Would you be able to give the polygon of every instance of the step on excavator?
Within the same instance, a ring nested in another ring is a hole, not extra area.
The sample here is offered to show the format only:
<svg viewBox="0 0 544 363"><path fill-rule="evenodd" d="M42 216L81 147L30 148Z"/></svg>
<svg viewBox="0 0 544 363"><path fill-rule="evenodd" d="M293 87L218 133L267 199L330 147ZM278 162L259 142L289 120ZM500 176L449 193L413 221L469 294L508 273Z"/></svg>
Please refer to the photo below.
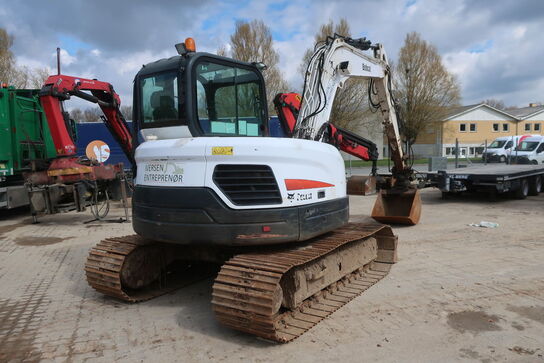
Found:
<svg viewBox="0 0 544 363"><path fill-rule="evenodd" d="M134 235L103 240L90 250L85 269L88 283L99 292L129 302L148 300L188 283L199 275L199 261L210 261L220 265L213 284L212 305L217 319L227 326L268 340L285 343L296 338L384 277L396 261L397 239L389 226L377 223L350 223L345 168L339 149L369 160L376 160L376 145L352 133L335 127L329 120L334 93L348 77L369 78L372 105L381 113L395 164L390 179L375 177L382 190L373 214L377 220L414 224L419 221L419 196L410 183L411 171L401 147L395 107L390 90L391 73L382 47L361 39L355 40L337 35L318 45L309 65L302 97L292 94L280 94L275 100L286 137L269 137L266 92L260 63L248 63L197 51L191 37L176 45L179 55L145 65L135 77L133 110L134 132L132 139L136 145L140 134L144 138L135 149L135 179L132 203Z"/></svg>

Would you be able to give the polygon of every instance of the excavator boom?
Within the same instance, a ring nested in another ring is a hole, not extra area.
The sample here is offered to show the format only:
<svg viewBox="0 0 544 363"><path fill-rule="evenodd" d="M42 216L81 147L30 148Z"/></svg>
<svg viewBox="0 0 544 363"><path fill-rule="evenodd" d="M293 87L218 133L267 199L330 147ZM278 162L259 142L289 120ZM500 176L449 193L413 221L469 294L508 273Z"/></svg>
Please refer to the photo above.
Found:
<svg viewBox="0 0 544 363"><path fill-rule="evenodd" d="M379 44L373 45L366 38L356 39L336 35L329 38L318 47L310 59L307 69L302 97L292 94L279 94L275 99L276 108L284 129L289 129L288 134L295 138L318 140L330 143L345 152L364 160L373 160L372 176L376 175L376 162L378 154L375 144L353 133L334 126L334 120L330 120L334 98L338 89L350 78L365 79L369 81L368 93L370 106L381 114L384 131L391 153L391 158L393 162L392 177L383 179L378 197L371 216L380 222L413 225L419 222L421 210L421 202L418 191L410 183L414 174L407 156L403 151L399 127L398 107L392 95L391 72L383 46ZM364 53L370 49L372 54Z"/></svg>

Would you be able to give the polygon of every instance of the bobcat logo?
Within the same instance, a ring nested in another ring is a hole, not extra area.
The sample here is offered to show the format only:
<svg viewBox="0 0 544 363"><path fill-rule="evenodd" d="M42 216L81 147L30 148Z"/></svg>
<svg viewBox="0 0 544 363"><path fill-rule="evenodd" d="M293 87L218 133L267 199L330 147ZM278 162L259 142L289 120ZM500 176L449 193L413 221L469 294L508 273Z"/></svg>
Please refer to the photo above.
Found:
<svg viewBox="0 0 544 363"><path fill-rule="evenodd" d="M288 200L293 200L295 195L295 193L287 193Z"/></svg>

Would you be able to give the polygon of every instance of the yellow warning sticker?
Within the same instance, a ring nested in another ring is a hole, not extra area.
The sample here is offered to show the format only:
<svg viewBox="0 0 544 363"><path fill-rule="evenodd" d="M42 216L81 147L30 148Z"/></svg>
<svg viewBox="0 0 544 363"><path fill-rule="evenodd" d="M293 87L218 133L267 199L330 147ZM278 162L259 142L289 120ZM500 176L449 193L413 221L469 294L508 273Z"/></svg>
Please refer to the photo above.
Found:
<svg viewBox="0 0 544 363"><path fill-rule="evenodd" d="M5 169L6 168L6 164L2 163L0 163L0 169Z"/></svg>
<svg viewBox="0 0 544 363"><path fill-rule="evenodd" d="M219 146L215 147L212 147L212 155L233 155L233 147L231 146Z"/></svg>

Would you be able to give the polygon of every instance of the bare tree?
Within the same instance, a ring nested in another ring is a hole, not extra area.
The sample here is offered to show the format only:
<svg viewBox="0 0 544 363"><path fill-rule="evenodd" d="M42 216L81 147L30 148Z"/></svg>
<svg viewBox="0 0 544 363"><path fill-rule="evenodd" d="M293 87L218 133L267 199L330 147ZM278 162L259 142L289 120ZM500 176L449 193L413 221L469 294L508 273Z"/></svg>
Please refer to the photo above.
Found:
<svg viewBox="0 0 544 363"><path fill-rule="evenodd" d="M221 45L217 50L216 54L220 56L226 57L228 56L228 52L226 47L225 45Z"/></svg>
<svg viewBox="0 0 544 363"><path fill-rule="evenodd" d="M278 68L279 60L279 56L274 47L271 31L267 25L261 20L252 20L251 22L241 21L237 21L235 31L230 37L231 49L230 56L235 59L247 62L262 62L268 67L263 73L267 91L267 97L269 113L275 113L272 101L275 95L280 92L285 92L289 90L289 86L282 76ZM218 54L223 55L227 55L226 48L223 47L218 50Z"/></svg>
<svg viewBox="0 0 544 363"><path fill-rule="evenodd" d="M403 135L409 145L413 144L422 130L431 125L444 119L447 113L447 108L458 104L460 99L460 92L458 82L453 74L449 73L443 64L440 56L435 46L423 40L419 34L415 32L407 33L404 44L399 53L399 60L395 67L395 83L398 97L400 102L404 123L402 130Z"/></svg>
<svg viewBox="0 0 544 363"><path fill-rule="evenodd" d="M42 88L42 87L47 79L51 74L51 70L46 67L42 68L36 68L30 72L30 86L33 88L38 88L36 89Z"/></svg>
<svg viewBox="0 0 544 363"><path fill-rule="evenodd" d="M14 56L10 49L13 44L13 36L9 35L5 29L0 28L0 81L3 82L10 83L12 76L13 69L15 66L15 61Z"/></svg>
<svg viewBox="0 0 544 363"><path fill-rule="evenodd" d="M17 88L26 88L29 82L29 73L26 67L17 68L14 55L10 48L12 47L14 39L12 35L8 34L4 28L0 28L0 82L4 82Z"/></svg>
<svg viewBox="0 0 544 363"><path fill-rule="evenodd" d="M351 130L361 129L361 126L365 127L365 133L375 133L374 131L382 132L381 124L370 110L368 106L368 82L365 80L360 80L352 78L346 81L343 88L338 90L335 96L332 110L330 120L334 125ZM351 33L350 26L346 19L343 18L336 24L331 20L326 24L321 25L314 38L316 43L325 41L329 36L332 37L335 33L343 36L350 37ZM305 77L308 64L314 52L313 48L306 51L298 71Z"/></svg>
<svg viewBox="0 0 544 363"><path fill-rule="evenodd" d="M502 100L492 99L487 99L483 101L480 102L500 110L505 110L508 108Z"/></svg>
<svg viewBox="0 0 544 363"><path fill-rule="evenodd" d="M132 120L133 116L133 110L132 106L126 105L122 105L120 108L121 113L127 121L128 120Z"/></svg>
<svg viewBox="0 0 544 363"><path fill-rule="evenodd" d="M101 110L98 108L88 108L83 111L83 116L82 121L85 122L98 122L101 120L100 117L102 114Z"/></svg>
<svg viewBox="0 0 544 363"><path fill-rule="evenodd" d="M41 88L46 77L48 76L49 72L46 68L37 68L32 70L25 66L18 67L16 63L14 55L10 48L12 47L14 41L14 37L7 33L6 29L0 28L0 82L4 82L17 88L25 88L29 87L34 88Z"/></svg>
<svg viewBox="0 0 544 363"><path fill-rule="evenodd" d="M84 119L84 115L82 110L78 108L74 108L69 112L70 116L70 118L74 120L76 122L82 122Z"/></svg>

